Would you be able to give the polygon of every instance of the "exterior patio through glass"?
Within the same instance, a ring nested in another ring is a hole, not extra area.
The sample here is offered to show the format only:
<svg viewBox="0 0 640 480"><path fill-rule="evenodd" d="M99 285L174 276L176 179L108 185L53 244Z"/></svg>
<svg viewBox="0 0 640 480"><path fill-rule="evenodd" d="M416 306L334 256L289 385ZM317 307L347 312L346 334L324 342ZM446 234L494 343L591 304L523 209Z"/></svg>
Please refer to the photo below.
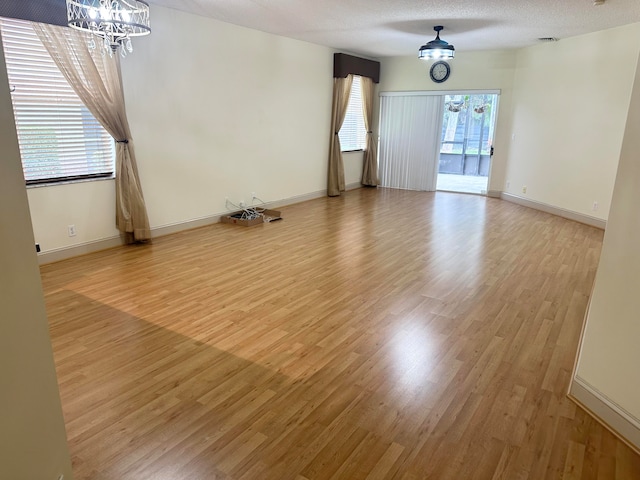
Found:
<svg viewBox="0 0 640 480"><path fill-rule="evenodd" d="M486 193L488 176L490 169L493 136L497 103L497 94L479 94L477 95L446 95L439 162L437 190L468 191L474 193Z"/></svg>

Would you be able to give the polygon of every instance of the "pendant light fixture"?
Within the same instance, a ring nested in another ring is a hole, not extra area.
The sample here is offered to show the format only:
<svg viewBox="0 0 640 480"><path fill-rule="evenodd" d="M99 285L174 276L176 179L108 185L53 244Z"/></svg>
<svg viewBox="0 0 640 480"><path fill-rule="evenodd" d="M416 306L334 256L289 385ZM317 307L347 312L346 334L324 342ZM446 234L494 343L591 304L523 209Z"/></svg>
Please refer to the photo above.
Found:
<svg viewBox="0 0 640 480"><path fill-rule="evenodd" d="M142 0L66 0L68 25L75 29L88 32L100 38L100 47L103 53L113 54L120 50L121 57L133 51L131 37L150 34L149 11L149 6L147 2ZM96 49L96 43L92 38L89 42L89 49Z"/></svg>
<svg viewBox="0 0 640 480"><path fill-rule="evenodd" d="M436 38L421 47L420 46L418 58L426 60L445 60L454 58L455 52L454 46L440 39L439 33L443 30L444 26L434 26L434 30L436 31Z"/></svg>

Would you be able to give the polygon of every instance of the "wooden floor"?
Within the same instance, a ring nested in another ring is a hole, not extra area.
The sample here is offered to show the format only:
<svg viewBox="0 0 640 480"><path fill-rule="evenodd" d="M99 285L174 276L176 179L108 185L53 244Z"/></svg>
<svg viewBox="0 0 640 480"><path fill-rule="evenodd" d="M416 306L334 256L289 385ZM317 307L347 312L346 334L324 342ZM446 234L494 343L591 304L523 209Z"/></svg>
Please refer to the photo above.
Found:
<svg viewBox="0 0 640 480"><path fill-rule="evenodd" d="M284 220L251 228L219 224L158 239L150 246L118 248L41 267L67 429L76 479L127 480L294 479L640 479L640 458L565 397L601 247L603 231L506 202L474 195L360 189L338 198L321 199L283 208Z"/></svg>

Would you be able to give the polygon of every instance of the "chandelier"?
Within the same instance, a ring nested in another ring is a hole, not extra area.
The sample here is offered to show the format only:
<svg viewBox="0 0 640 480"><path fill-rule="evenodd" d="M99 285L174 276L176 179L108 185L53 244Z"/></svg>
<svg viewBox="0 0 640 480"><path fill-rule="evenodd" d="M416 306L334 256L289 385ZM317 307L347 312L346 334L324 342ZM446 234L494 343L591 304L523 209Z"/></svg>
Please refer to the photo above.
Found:
<svg viewBox="0 0 640 480"><path fill-rule="evenodd" d="M419 54L418 58L428 60L434 59L436 60L440 59L441 60L450 59L454 58L455 52L455 48L447 42L440 39L439 34L443 29L443 26L434 26L434 31L436 31L436 38L423 45L419 50Z"/></svg>
<svg viewBox="0 0 640 480"><path fill-rule="evenodd" d="M66 0L68 25L73 28L90 33L99 38L103 54L107 53L111 56L119 50L122 57L133 51L131 37L147 35L151 32L149 20L149 6L147 2L140 0ZM95 50L97 46L93 36L89 41L89 49Z"/></svg>

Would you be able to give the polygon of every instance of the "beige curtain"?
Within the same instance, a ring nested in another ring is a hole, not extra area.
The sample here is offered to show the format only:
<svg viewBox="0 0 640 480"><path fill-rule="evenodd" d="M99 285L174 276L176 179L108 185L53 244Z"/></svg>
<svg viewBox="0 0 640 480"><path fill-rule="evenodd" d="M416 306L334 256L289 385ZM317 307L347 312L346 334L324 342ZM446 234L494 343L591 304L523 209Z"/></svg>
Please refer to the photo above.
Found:
<svg viewBox="0 0 640 480"><path fill-rule="evenodd" d="M120 68L119 55L103 55L96 49L93 55L88 48L86 35L74 29L37 23L32 23L34 29L55 62L73 89L89 110L116 142L116 226L125 237L127 243L141 242L151 240L150 228L135 158L131 134L126 114Z"/></svg>
<svg viewBox="0 0 640 480"><path fill-rule="evenodd" d="M372 131L373 117L374 90L375 85L372 79L367 77L361 77L361 83L363 115L366 131L365 149L363 159L363 173L361 183L367 186L376 186L380 184L378 176L377 149Z"/></svg>
<svg viewBox="0 0 640 480"><path fill-rule="evenodd" d="M345 78L334 78L331 126L331 134L329 154L327 192L328 196L339 196L341 192L345 191L344 167L339 137L338 133L340 130L346 115L350 93L353 81L353 75L349 75Z"/></svg>

